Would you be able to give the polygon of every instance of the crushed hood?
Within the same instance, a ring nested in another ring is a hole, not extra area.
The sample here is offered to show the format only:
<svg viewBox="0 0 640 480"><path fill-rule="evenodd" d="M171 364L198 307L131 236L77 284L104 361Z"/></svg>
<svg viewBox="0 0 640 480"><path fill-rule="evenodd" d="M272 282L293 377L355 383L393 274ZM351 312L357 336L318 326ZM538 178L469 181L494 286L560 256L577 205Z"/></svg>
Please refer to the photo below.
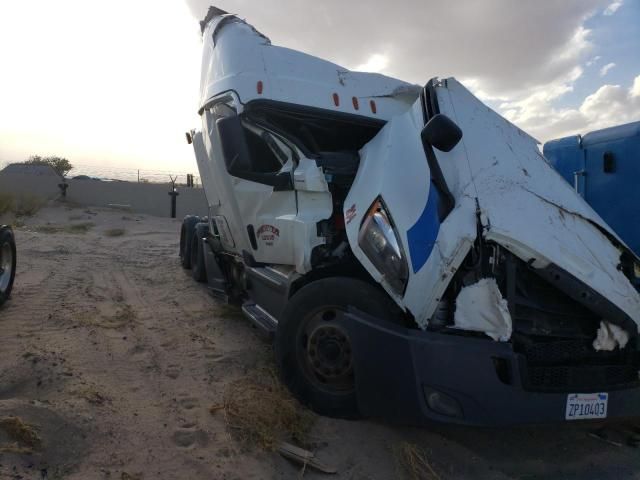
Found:
<svg viewBox="0 0 640 480"><path fill-rule="evenodd" d="M484 238L498 243L537 269L560 269L588 287L589 292L580 295L594 295L606 300L640 326L640 295L620 268L622 252L633 255L620 239L589 205L569 186L540 153L537 141L486 106L453 78L442 82L436 89L440 112L452 118L464 132L461 142L450 153L435 152L454 198L476 198L480 207Z"/></svg>

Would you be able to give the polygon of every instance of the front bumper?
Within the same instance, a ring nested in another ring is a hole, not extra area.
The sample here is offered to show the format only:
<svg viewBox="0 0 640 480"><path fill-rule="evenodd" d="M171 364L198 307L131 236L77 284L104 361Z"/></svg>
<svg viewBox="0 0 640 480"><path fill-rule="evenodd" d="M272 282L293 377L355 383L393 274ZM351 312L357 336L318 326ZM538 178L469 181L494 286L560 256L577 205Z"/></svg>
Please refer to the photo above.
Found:
<svg viewBox="0 0 640 480"><path fill-rule="evenodd" d="M511 343L407 329L352 309L346 316L346 325L352 344L354 367L359 408L364 416L383 417L395 422L418 425L434 421L474 425L512 425L519 424L565 422L567 393L546 393L526 391L521 382L519 355L512 350ZM609 391L607 418L640 417L640 387ZM445 416L428 405L427 396L435 393L446 402L438 402L437 410L451 412ZM496 367L496 359L508 370L508 380L499 376Z"/></svg>

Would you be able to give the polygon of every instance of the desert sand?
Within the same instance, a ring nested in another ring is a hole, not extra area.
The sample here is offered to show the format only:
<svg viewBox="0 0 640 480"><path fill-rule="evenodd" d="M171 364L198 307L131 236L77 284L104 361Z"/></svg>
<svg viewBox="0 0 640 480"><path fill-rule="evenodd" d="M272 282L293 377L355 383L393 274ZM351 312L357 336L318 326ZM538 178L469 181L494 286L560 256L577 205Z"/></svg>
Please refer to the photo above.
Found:
<svg viewBox="0 0 640 480"><path fill-rule="evenodd" d="M0 479L293 479L488 478L495 479L574 478L578 479L640 478L640 451L626 443L635 424L606 425L605 434L620 447L588 435L601 424L484 429L449 426L414 428L386 424L375 420L343 421L309 415L313 424L302 442L324 462L339 471L331 477L288 461L262 443L241 438L231 424L224 407L231 387L241 380L269 372L273 364L270 344L234 309L209 296L205 287L194 282L180 266L177 253L180 221L139 215L130 212L55 204L20 222L15 232L18 244L18 272L12 298L0 311ZM405 464L408 446L429 464L413 477ZM9 426L22 421L22 436Z"/></svg>

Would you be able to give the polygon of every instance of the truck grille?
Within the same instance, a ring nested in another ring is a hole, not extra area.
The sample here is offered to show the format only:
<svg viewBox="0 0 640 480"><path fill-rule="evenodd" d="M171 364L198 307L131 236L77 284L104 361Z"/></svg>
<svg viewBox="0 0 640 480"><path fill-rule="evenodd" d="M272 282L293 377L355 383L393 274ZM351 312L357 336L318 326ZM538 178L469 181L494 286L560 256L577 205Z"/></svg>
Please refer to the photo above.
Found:
<svg viewBox="0 0 640 480"><path fill-rule="evenodd" d="M580 367L556 366L528 367L528 385L530 390L568 391L572 392L602 390L632 386L638 383L638 371L630 365L611 365L607 366L592 366Z"/></svg>
<svg viewBox="0 0 640 480"><path fill-rule="evenodd" d="M595 391L626 388L640 385L638 370L640 366L635 348L629 346L622 351L618 350L611 352L596 352L589 341L581 339L567 339L563 340L548 341L521 346L520 351L522 355L521 368L522 378L525 389L532 391L559 391L566 392Z"/></svg>

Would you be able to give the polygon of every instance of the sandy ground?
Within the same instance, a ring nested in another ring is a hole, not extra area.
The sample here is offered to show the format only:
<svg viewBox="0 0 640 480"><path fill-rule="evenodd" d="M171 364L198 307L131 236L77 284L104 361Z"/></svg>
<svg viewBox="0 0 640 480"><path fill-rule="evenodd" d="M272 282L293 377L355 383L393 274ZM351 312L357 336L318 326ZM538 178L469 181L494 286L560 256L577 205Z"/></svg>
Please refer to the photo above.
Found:
<svg viewBox="0 0 640 480"><path fill-rule="evenodd" d="M32 453L0 453L0 479L284 479L329 477L300 468L272 452L239 445L228 429L223 414L210 414L209 407L219 404L229 383L271 362L270 347L249 323L208 295L204 287L195 283L179 266L177 252L179 222L118 211L49 206L17 228L19 268L12 298L0 312L0 419L15 415L35 426L43 444ZM393 450L404 441L419 446L436 474L431 478L562 479L640 478L640 451L628 445L614 446L586 435L595 425L484 429L443 426L421 429L395 426L373 421L341 421L318 417L309 440L318 457L339 470L336 479L375 479L408 478ZM608 426L607 435L624 443L627 425ZM86 231L59 226L93 223ZM106 233L112 228L124 229L124 235L111 237ZM0 445L10 441L0 433Z"/></svg>

